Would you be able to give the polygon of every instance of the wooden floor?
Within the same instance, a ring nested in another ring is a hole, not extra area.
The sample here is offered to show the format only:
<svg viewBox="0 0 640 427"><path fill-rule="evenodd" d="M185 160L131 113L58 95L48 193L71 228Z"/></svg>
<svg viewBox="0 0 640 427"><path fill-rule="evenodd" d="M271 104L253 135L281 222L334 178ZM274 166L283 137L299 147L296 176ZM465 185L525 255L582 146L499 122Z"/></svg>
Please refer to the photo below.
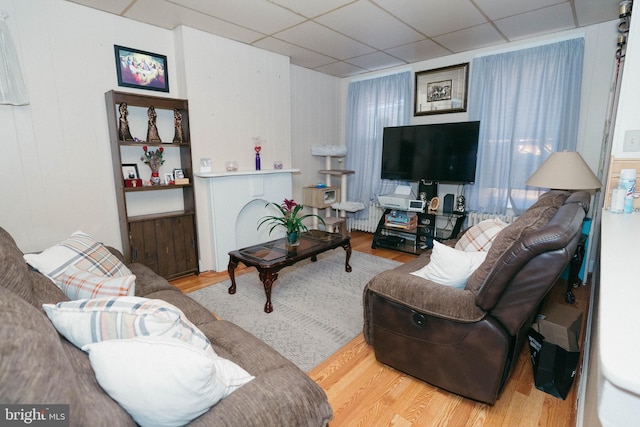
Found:
<svg viewBox="0 0 640 427"><path fill-rule="evenodd" d="M308 374L326 391L335 415L330 427L355 426L367 427L380 426L420 427L435 426L488 426L492 427L535 426L574 426L576 418L576 397L578 377L565 401L536 390L533 383L532 369L527 346L523 349L513 373L495 405L491 406L475 402L444 391L388 367L376 361L372 349L364 342L363 335L359 335L348 344ZM413 259L413 255L382 249L371 249L372 234L353 231L352 236L352 249L403 262ZM227 279L227 272L202 274L172 281L172 283L187 293ZM589 299L589 287L584 286L574 290L576 297L575 307L586 311ZM550 296L562 302L563 286L557 286ZM236 275L247 271L239 266Z"/></svg>

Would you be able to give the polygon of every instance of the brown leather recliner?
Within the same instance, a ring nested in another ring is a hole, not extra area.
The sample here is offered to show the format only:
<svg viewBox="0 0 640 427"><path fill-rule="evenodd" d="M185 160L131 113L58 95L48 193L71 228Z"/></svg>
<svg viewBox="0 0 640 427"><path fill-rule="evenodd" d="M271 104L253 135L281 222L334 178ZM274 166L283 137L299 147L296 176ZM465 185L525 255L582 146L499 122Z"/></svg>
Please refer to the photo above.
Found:
<svg viewBox="0 0 640 427"><path fill-rule="evenodd" d="M364 288L364 339L373 346L377 360L438 387L471 399L490 404L495 403L527 338L527 333L541 303L575 253L581 235L582 223L589 208L590 196L586 191L574 193L551 191L540 196L539 200L514 222L500 232L494 241L483 264L473 273L464 289L455 289L409 274L420 269L429 262L430 253L424 253L415 260L375 276Z"/></svg>

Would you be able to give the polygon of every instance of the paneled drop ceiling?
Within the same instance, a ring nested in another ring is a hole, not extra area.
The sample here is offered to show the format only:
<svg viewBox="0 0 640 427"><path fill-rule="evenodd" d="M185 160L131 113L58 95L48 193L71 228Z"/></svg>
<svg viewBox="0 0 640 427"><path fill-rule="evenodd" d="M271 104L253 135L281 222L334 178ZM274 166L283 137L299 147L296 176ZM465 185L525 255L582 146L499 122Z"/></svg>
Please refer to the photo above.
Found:
<svg viewBox="0 0 640 427"><path fill-rule="evenodd" d="M346 77L545 34L586 26L618 18L618 0L322 0L67 0L76 3L135 20L168 29L183 25L290 57L290 63L338 77Z"/></svg>

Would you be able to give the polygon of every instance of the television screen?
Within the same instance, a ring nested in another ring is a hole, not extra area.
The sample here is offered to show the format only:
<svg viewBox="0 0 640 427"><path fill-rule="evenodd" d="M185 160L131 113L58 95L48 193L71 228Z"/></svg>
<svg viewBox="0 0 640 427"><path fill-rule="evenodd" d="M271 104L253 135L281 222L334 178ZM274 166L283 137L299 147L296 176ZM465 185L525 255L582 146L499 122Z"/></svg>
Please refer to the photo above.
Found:
<svg viewBox="0 0 640 427"><path fill-rule="evenodd" d="M469 122L392 127L384 128L383 135L382 170L381 175L382 179L394 179L412 181L458 182L471 183L475 181L479 128L479 121Z"/></svg>

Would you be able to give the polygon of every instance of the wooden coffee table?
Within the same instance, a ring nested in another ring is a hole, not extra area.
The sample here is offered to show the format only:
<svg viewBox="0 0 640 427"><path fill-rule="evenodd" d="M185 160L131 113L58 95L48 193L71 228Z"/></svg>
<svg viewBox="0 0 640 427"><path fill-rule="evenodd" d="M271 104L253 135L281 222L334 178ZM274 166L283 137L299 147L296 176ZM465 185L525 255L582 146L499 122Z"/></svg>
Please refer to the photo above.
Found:
<svg viewBox="0 0 640 427"><path fill-rule="evenodd" d="M235 270L240 261L247 267L254 267L258 270L260 279L263 284L266 295L266 302L264 308L265 313L271 313L273 309L271 298L271 291L273 284L278 277L278 271L285 267L290 266L309 257L313 262L317 261L317 255L338 247L343 247L346 252L345 271L350 273L352 270L349 264L351 253L350 237L338 234L315 230L311 230L301 234L299 246L288 247L284 238L229 252L230 259L228 266L228 271L231 281L231 285L228 291L231 295L236 293Z"/></svg>

